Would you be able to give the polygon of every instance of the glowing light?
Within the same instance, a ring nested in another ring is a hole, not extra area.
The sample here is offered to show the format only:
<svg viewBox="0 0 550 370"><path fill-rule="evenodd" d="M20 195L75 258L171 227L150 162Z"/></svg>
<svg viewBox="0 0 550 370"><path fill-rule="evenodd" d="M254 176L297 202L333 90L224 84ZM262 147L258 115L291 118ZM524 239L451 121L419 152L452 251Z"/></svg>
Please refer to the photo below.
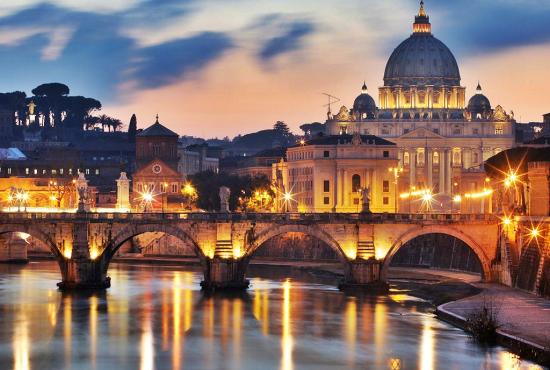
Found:
<svg viewBox="0 0 550 370"><path fill-rule="evenodd" d="M68 259L71 259L72 255L72 248L65 248L63 252L63 256Z"/></svg>
<svg viewBox="0 0 550 370"><path fill-rule="evenodd" d="M144 193L142 196L144 201L148 202L152 202L154 198L153 194L149 193Z"/></svg>
<svg viewBox="0 0 550 370"><path fill-rule="evenodd" d="M302 146L306 144L304 143L306 143L304 139L301 139L299 142L301 146L302 144Z"/></svg>
<svg viewBox="0 0 550 370"><path fill-rule="evenodd" d="M458 195L455 195L453 198L453 202L458 203L460 203L462 200L462 196Z"/></svg>
<svg viewBox="0 0 550 370"><path fill-rule="evenodd" d="M509 226L511 224L512 220L508 217L504 217L502 220L502 221L505 226Z"/></svg>
<svg viewBox="0 0 550 370"><path fill-rule="evenodd" d="M187 182L184 186L183 190L184 194L189 195L194 195L196 192L196 190L191 183Z"/></svg>
<svg viewBox="0 0 550 370"><path fill-rule="evenodd" d="M532 238L537 238L540 234L540 230L539 232L538 228L534 228L530 230L529 233Z"/></svg>
<svg viewBox="0 0 550 370"><path fill-rule="evenodd" d="M293 200L293 197L291 193L289 192L285 192L283 196L283 199L288 202L289 201Z"/></svg>
<svg viewBox="0 0 550 370"><path fill-rule="evenodd" d="M433 198L433 195L431 193L427 192L426 193L422 195L422 200L426 202L430 202Z"/></svg>
<svg viewBox="0 0 550 370"><path fill-rule="evenodd" d="M509 187L516 184L515 183L518 181L518 176L516 172L511 170L510 170L507 175L504 181L504 183L505 187Z"/></svg>

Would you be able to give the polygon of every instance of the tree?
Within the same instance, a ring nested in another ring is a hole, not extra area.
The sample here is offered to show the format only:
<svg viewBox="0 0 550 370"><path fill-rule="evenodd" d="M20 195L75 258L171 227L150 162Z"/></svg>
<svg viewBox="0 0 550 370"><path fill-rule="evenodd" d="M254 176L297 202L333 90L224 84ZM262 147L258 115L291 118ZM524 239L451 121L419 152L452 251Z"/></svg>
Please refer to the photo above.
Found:
<svg viewBox="0 0 550 370"><path fill-rule="evenodd" d="M284 121L277 121L273 127L274 130L278 133L283 136L287 136L291 135L290 130Z"/></svg>
<svg viewBox="0 0 550 370"><path fill-rule="evenodd" d="M45 116L46 120L46 126L48 127L52 125L50 114L52 112L55 124L61 123L60 122L63 101L63 97L67 96L70 90L68 86L61 83L45 83L47 84L42 84L33 89L32 92L35 96L38 102L35 102L41 111Z"/></svg>
<svg viewBox="0 0 550 370"><path fill-rule="evenodd" d="M82 96L69 96L64 98L63 107L67 114L64 122L66 125L71 127L90 128L85 121L87 117L91 116L91 113L98 110L101 110L102 106L101 102L95 99Z"/></svg>
<svg viewBox="0 0 550 370"><path fill-rule="evenodd" d="M269 179L265 176L260 176L252 177L248 176L242 177L225 173L216 173L212 171L204 171L188 177L196 190L197 194L196 204L198 208L210 211L218 211L220 206L219 188L226 185L230 190L229 206L231 210L246 208L249 203L249 201L256 191L267 192L272 197L274 196Z"/></svg>
<svg viewBox="0 0 550 370"><path fill-rule="evenodd" d="M133 114L130 120L129 126L128 129L128 141L131 143L135 143L136 136L137 130L137 119L135 114Z"/></svg>
<svg viewBox="0 0 550 370"><path fill-rule="evenodd" d="M19 91L13 91L15 92L4 93L0 93L0 106L14 113L13 118L13 123L17 125L15 114L17 111L17 116L20 121L24 122L26 115L26 96L25 92Z"/></svg>

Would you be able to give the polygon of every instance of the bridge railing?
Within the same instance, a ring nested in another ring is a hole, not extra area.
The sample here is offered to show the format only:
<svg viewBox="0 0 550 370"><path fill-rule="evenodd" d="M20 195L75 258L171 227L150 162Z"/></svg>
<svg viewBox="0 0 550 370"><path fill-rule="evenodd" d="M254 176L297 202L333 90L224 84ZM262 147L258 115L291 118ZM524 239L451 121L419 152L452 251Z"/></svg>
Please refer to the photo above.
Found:
<svg viewBox="0 0 550 370"><path fill-rule="evenodd" d="M497 215L487 214L448 214L429 213L409 214L375 213L368 214L364 213L221 213L217 212L179 213L100 213L96 212L82 213L59 213L3 212L0 216L0 222L24 222L28 220L71 221L106 221L110 220L117 221L142 221L151 222L188 220L193 221L209 221L213 222L226 221L289 222L318 222L322 223L355 222L390 223L431 221L436 222L494 221L498 219Z"/></svg>

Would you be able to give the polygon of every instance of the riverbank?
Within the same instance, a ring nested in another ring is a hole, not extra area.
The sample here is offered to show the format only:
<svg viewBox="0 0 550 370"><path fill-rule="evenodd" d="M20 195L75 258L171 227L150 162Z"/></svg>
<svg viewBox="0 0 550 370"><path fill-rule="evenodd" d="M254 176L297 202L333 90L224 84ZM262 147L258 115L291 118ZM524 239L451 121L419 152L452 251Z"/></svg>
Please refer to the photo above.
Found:
<svg viewBox="0 0 550 370"><path fill-rule="evenodd" d="M440 305L436 311L437 316L444 320L464 329L466 325L467 318L474 312L478 312L484 307L491 307L496 312L497 320L500 326L497 330L497 343L512 349L516 353L521 356L537 362L546 366L550 366L550 301L536 296L526 292L495 284L487 284L477 283L476 286L483 289L482 293L476 295Z"/></svg>

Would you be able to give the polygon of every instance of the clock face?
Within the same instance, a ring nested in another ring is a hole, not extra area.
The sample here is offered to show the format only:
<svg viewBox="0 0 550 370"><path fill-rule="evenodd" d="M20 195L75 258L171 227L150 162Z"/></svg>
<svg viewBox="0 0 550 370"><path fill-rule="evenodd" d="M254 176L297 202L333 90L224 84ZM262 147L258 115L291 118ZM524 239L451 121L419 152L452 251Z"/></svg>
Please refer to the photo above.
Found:
<svg viewBox="0 0 550 370"><path fill-rule="evenodd" d="M162 171L162 169L161 165L157 164L155 164L152 168L153 173L158 174Z"/></svg>

